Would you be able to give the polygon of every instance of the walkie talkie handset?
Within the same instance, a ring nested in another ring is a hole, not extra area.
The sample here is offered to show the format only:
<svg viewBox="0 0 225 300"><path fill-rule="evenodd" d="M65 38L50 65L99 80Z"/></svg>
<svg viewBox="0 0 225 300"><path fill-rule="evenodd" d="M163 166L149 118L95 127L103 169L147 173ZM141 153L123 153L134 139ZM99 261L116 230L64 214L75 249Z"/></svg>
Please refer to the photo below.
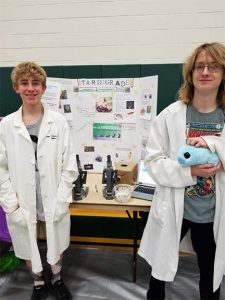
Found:
<svg viewBox="0 0 225 300"><path fill-rule="evenodd" d="M117 171L113 169L112 165L111 156L109 155L107 155L107 163L106 168L104 168L102 176L102 183L107 185L103 188L103 196L107 199L112 199L115 197L114 188L113 190L115 183L116 185L117 177Z"/></svg>
<svg viewBox="0 0 225 300"><path fill-rule="evenodd" d="M77 178L74 182L74 186L72 192L73 200L81 200L85 198L87 196L89 189L88 187L83 187L83 183L84 185L86 182L87 175L87 171L83 171L83 169L82 169L79 157L79 155L76 155L76 159L78 171L79 174Z"/></svg>

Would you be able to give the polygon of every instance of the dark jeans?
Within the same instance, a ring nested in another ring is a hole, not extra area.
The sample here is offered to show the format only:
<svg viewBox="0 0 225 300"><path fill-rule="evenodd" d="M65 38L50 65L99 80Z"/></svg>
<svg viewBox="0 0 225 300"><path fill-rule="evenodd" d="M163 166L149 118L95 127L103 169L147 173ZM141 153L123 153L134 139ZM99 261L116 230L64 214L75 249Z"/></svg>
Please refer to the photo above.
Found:
<svg viewBox="0 0 225 300"><path fill-rule="evenodd" d="M0 239L0 258L6 254L10 249L12 245L12 243L4 241L1 241Z"/></svg>
<svg viewBox="0 0 225 300"><path fill-rule="evenodd" d="M181 241L190 228L191 234L192 245L197 255L198 264L200 272L200 279L199 283L200 299L205 300L219 299L220 295L220 289L216 290L213 294L213 281L214 263L216 246L215 244L213 232L213 223L207 223L203 224L199 223L196 223L183 219L183 222L181 232ZM156 299L161 300L165 299L165 282L158 280L151 276L149 284L149 289L147 293L147 299L156 300Z"/></svg>

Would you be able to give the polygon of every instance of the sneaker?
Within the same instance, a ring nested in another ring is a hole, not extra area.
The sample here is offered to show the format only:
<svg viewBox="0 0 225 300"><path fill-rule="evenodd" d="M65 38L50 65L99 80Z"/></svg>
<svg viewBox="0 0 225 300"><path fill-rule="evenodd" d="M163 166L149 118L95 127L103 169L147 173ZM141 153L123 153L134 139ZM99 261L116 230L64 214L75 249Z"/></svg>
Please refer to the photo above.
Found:
<svg viewBox="0 0 225 300"><path fill-rule="evenodd" d="M33 291L31 298L31 300L45 300L47 298L48 294L48 288L46 284L42 285L40 285L34 286Z"/></svg>
<svg viewBox="0 0 225 300"><path fill-rule="evenodd" d="M52 284L53 295L54 294L56 298L56 299L61 300L72 300L72 296L68 289L65 285L63 281L61 279L59 280L58 280Z"/></svg>

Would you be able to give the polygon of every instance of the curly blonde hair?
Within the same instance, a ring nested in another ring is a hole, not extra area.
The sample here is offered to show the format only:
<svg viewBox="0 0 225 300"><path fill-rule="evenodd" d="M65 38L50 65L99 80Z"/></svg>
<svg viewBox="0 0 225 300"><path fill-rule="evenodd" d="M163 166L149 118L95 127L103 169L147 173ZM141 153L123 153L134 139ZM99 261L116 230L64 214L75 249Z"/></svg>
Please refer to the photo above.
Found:
<svg viewBox="0 0 225 300"><path fill-rule="evenodd" d="M47 75L45 71L42 67L35 63L30 61L26 61L28 62L23 62L17 65L13 70L11 74L11 78L13 85L17 86L20 79L23 78L33 77L35 79L40 81L42 85L42 86L46 86L46 81Z"/></svg>
<svg viewBox="0 0 225 300"><path fill-rule="evenodd" d="M202 51L206 51L206 53L212 56L212 57L215 61L217 63L223 67L223 79L219 87L217 97L218 106L222 108L225 108L225 45L215 42L213 43L206 43L201 45L197 48L193 52L190 57L188 57L183 66L183 76L184 82L178 92L178 96L180 100L187 104L191 102L192 102L194 94L193 77L193 73L194 67L197 57Z"/></svg>

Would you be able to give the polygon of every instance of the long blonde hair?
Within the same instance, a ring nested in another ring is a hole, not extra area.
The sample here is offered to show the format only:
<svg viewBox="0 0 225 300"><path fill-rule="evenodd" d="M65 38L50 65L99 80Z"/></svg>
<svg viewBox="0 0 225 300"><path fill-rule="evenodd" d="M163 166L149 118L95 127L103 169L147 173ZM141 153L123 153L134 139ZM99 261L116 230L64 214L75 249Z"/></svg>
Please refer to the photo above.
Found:
<svg viewBox="0 0 225 300"><path fill-rule="evenodd" d="M212 57L216 62L217 63L223 67L223 79L219 87L217 96L218 106L222 108L225 108L225 47L224 45L220 43L215 42L213 43L206 43L201 45L197 48L194 51L188 58L185 62L183 66L183 76L184 82L178 92L178 96L180 100L187 104L191 102L193 100L194 92L193 80L192 79L193 75L193 71L197 56L204 50L207 53L212 56Z"/></svg>

